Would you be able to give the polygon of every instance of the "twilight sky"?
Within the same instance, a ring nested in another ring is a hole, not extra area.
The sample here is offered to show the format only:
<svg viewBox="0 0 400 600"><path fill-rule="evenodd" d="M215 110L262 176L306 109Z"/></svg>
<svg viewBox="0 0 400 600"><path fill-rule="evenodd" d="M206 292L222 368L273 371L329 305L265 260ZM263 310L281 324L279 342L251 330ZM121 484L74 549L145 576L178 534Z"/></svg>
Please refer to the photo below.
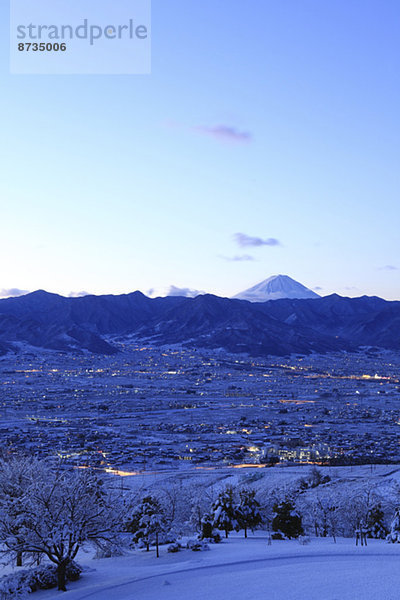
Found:
<svg viewBox="0 0 400 600"><path fill-rule="evenodd" d="M373 295L400 300L400 2L392 0L153 0L153 64L151 76L60 76L8 75L8 7L3 2L0 9L1 55L0 70L1 150L0 294L41 288L55 292L123 293L135 290L163 292L172 285L230 296L276 273L287 274L323 295L335 292L348 296Z"/></svg>

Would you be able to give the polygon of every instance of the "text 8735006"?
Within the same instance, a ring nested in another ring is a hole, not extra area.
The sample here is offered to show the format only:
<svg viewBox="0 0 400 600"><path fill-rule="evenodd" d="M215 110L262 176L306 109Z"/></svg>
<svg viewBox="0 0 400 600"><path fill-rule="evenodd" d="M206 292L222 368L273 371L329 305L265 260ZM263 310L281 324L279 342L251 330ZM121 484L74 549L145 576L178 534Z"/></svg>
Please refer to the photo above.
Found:
<svg viewBox="0 0 400 600"><path fill-rule="evenodd" d="M25 51L42 52L57 52L59 51L64 52L68 49L66 43L18 43L18 50L21 52Z"/></svg>

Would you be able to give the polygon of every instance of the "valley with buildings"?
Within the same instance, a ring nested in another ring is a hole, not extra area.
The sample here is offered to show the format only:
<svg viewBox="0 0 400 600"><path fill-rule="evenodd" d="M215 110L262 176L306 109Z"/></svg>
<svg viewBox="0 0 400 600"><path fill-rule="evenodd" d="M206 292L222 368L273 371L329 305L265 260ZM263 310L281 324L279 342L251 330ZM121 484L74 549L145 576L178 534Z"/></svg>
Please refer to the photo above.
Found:
<svg viewBox="0 0 400 600"><path fill-rule="evenodd" d="M213 350L185 348L181 346L163 347L143 346L131 340L113 341L119 352L112 355L94 355L87 352L65 353L34 348L20 343L19 352L10 352L0 358L1 389L0 404L1 418L0 439L3 456L17 451L42 457L62 458L70 466L88 466L122 474L152 471L184 470L190 471L227 467L238 468L249 465L262 468L275 465L306 464L346 465L400 462L400 378L400 353L370 348L353 353L344 352L259 358Z"/></svg>

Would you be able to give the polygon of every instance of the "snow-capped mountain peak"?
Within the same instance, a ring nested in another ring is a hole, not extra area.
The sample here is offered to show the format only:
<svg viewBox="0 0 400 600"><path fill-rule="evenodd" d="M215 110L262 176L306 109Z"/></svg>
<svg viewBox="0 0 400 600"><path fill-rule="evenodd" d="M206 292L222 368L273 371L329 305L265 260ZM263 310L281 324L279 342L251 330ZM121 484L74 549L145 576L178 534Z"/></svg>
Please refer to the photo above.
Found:
<svg viewBox="0 0 400 600"><path fill-rule="evenodd" d="M318 294L286 275L277 275L271 277L248 289L234 296L237 299L247 300L251 302L264 302L269 300L273 300L285 298L297 299L314 298L319 298Z"/></svg>

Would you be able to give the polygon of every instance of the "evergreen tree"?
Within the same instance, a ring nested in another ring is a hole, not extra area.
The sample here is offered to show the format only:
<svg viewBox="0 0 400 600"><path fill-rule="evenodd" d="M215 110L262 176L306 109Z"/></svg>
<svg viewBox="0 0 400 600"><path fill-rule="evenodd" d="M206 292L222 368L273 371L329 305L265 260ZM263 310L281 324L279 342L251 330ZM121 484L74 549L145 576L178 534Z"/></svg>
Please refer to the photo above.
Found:
<svg viewBox="0 0 400 600"><path fill-rule="evenodd" d="M127 524L127 530L133 533L133 539L134 543L143 542L149 552L151 540L154 540L156 545L156 556L159 557L159 535L165 528L166 523L163 509L158 499L150 495L144 497L133 513Z"/></svg>
<svg viewBox="0 0 400 600"><path fill-rule="evenodd" d="M244 529L245 534L245 538L247 538L247 529L251 528L252 532L262 521L262 517L260 511L260 506L255 497L255 491L245 488L239 492L240 502L237 508L238 521L241 529Z"/></svg>
<svg viewBox="0 0 400 600"><path fill-rule="evenodd" d="M366 527L368 530L370 537L378 539L385 539L388 533L387 527L385 526L384 519L384 514L381 503L379 502L371 508L368 513L366 523Z"/></svg>
<svg viewBox="0 0 400 600"><path fill-rule="evenodd" d="M396 508L395 513L393 519L391 523L391 530L387 537L387 540L392 542L395 543L400 543L400 507Z"/></svg>
<svg viewBox="0 0 400 600"><path fill-rule="evenodd" d="M205 539L210 540L210 539L217 543L221 540L220 534L215 531L213 524L213 518L211 514L205 513L201 519L201 528L199 536L200 541Z"/></svg>
<svg viewBox="0 0 400 600"><path fill-rule="evenodd" d="M201 520L201 528L200 539L207 539L212 538L213 534L213 518L208 513L204 514Z"/></svg>
<svg viewBox="0 0 400 600"><path fill-rule="evenodd" d="M226 489L219 493L217 500L212 504L212 510L213 526L218 529L225 531L225 537L227 538L230 531L239 529L238 514L234 500L234 492L232 486L228 486Z"/></svg>
<svg viewBox="0 0 400 600"><path fill-rule="evenodd" d="M293 499L287 498L285 500L275 503L273 507L274 515L272 522L272 529L276 532L280 532L288 538L296 538L303 534L304 532L302 525L302 519L298 512L295 509Z"/></svg>

